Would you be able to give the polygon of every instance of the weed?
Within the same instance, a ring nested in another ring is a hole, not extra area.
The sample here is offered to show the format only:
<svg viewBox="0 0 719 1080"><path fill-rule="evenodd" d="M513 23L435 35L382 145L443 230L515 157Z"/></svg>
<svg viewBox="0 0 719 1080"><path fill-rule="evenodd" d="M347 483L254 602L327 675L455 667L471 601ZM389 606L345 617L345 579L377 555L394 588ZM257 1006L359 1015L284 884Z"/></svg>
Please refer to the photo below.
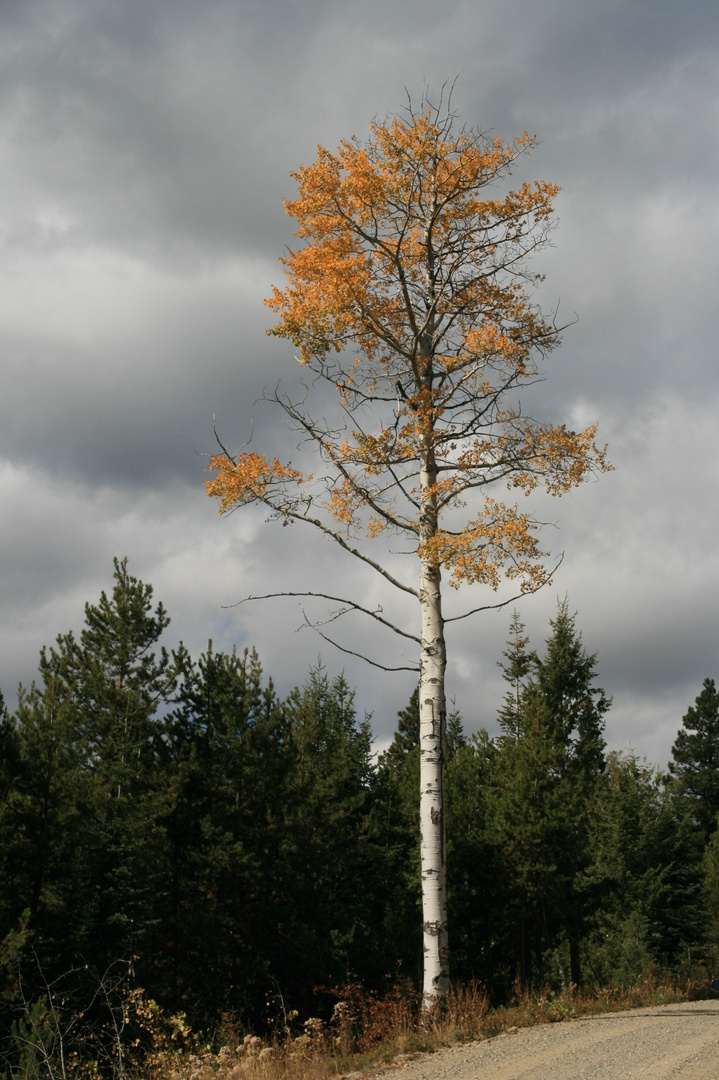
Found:
<svg viewBox="0 0 719 1080"><path fill-rule="evenodd" d="M363 1074L389 1062L398 1063L455 1043L484 1039L528 1025L559 1022L579 1016L696 998L706 992L706 979L660 980L652 972L631 989L609 986L582 992L570 984L559 992L516 989L513 1003L492 1009L485 988L477 982L453 986L444 1002L428 1014L422 1010L421 996L409 981L402 981L384 996L364 989L358 984L348 984L334 993L337 999L329 1022L311 1016L291 1033L287 1023L268 1041L248 1033L241 1038L237 1024L226 1016L220 1029L226 1043L216 1052L192 1035L183 1016L167 1016L139 990L125 989L124 980L104 981L104 1002L109 1011L105 1029L84 1030L82 1015L64 1014L61 996L39 1003L27 1002L24 1014L18 1016L16 1035L23 1034L26 1070L20 1074L58 1080L261 1080L330 1080L348 1076L360 1080ZM18 1075L18 1069L7 1068L6 1076Z"/></svg>

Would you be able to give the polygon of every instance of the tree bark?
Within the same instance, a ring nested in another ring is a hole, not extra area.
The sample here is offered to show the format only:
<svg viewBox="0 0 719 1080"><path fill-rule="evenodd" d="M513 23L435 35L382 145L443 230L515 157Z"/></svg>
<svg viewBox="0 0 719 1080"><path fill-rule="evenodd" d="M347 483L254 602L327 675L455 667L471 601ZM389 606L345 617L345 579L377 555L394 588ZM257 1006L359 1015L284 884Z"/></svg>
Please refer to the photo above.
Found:
<svg viewBox="0 0 719 1080"><path fill-rule="evenodd" d="M449 962L446 875L446 851L444 793L444 774L446 731L446 710L445 687L446 652L441 600L441 567L428 558L422 558L420 598L422 628L419 691L420 715L420 846L422 887L424 975L423 996L425 1010L445 996L449 985ZM435 535L437 528L436 498L433 492L436 476L433 453L423 455L421 471L422 509L420 525L421 539L425 541Z"/></svg>

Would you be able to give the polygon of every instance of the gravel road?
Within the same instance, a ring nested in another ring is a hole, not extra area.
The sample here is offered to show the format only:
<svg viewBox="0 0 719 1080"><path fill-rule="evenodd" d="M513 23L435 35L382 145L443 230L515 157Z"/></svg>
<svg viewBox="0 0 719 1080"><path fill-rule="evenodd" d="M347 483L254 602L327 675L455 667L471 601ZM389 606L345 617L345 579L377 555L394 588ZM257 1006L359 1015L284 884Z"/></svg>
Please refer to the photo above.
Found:
<svg viewBox="0 0 719 1080"><path fill-rule="evenodd" d="M636 1080L719 1080L719 1001L711 1000L648 1008L526 1028L481 1042L457 1046L401 1065L401 1080Z"/></svg>

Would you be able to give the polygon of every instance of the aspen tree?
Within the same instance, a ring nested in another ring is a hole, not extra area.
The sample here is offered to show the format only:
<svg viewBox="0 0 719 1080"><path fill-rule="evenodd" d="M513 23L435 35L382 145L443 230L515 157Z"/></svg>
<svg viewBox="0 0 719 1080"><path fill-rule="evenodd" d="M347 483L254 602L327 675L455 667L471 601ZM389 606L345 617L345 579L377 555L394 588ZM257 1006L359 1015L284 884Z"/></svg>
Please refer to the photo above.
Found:
<svg viewBox="0 0 719 1080"><path fill-rule="evenodd" d="M528 257L548 242L556 185L539 180L499 194L492 193L536 143L526 132L511 143L462 127L446 103L371 123L369 141L344 140L334 154L319 146L315 162L292 174L298 185L298 198L285 204L303 244L282 258L288 282L266 301L280 319L269 333L292 342L301 367L335 390L338 415L332 422L311 408L311 389L298 400L277 389L272 397L322 460L321 477L255 451L214 456L208 494L220 498L220 512L259 502L281 521L308 523L419 603L419 635L408 633L379 612L350 599L342 603L418 643L421 729L421 850L424 934L424 996L428 1005L445 995L449 980L443 789L446 716L445 679L445 624L480 610L477 606L449 619L442 612L442 572L452 588L478 583L496 590L504 574L523 591L534 591L550 578L532 516L486 490L501 485L527 495L539 486L558 496L606 465L592 426L580 432L534 420L522 410L518 392L538 379L540 361L559 344L560 328L533 303L529 293L540 277L527 269ZM418 558L418 580L406 581L367 550L365 541L383 533L403 535Z"/></svg>

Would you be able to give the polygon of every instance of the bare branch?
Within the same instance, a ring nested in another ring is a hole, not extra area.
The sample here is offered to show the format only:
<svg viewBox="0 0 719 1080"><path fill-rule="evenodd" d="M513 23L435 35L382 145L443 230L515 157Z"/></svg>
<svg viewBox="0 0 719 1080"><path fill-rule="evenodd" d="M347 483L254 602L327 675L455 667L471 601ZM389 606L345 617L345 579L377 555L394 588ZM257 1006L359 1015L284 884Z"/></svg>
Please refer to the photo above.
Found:
<svg viewBox="0 0 719 1080"><path fill-rule="evenodd" d="M555 565L546 578L534 587L526 588L506 600L493 604L478 606L460 615L446 618L444 620L445 625L449 623L459 621L483 611L492 610L499 610L520 599L524 596L534 594L546 585L551 583L552 578L561 565L564 559L564 553L562 553Z"/></svg>
<svg viewBox="0 0 719 1080"><path fill-rule="evenodd" d="M419 590L400 581L396 578L377 562L345 540L340 534L323 523L320 519L312 518L298 512L288 511L286 516L296 520L303 521L313 525L330 537L349 553L367 564L397 588L419 598Z"/></svg>
<svg viewBox="0 0 719 1080"><path fill-rule="evenodd" d="M341 645L320 631L307 617L303 610L303 614L307 626L313 630L324 640L345 654L354 656L361 659L365 662L386 672L410 671L419 673L419 666L387 666L371 659L363 654L349 649Z"/></svg>
<svg viewBox="0 0 719 1080"><path fill-rule="evenodd" d="M233 455L227 449L220 438L217 430L216 421L216 415L213 413L213 433L216 441L221 450L229 460L234 460L237 454ZM253 428L253 422L251 418L250 423L250 436L242 445L238 454L247 447L252 441L254 429Z"/></svg>
<svg viewBox="0 0 719 1080"><path fill-rule="evenodd" d="M377 612L366 608L351 600L316 591L281 591L256 596L250 595L231 605L223 605L224 609L234 608L246 602L257 600L265 600L271 598L294 597L312 597L321 598L345 605L349 609L364 613L391 630L395 633L421 645L421 638L400 629ZM345 610L334 613L328 621L332 621L349 612Z"/></svg>

